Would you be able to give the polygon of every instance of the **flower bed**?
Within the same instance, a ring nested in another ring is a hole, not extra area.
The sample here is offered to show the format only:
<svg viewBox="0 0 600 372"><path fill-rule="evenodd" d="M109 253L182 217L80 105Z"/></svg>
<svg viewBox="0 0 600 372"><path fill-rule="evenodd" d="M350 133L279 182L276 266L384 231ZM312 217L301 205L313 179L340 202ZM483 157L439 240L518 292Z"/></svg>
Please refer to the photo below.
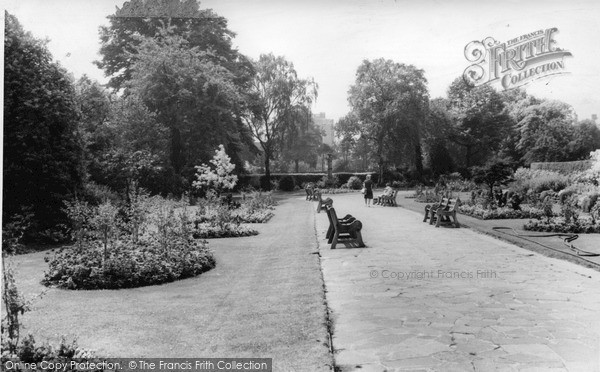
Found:
<svg viewBox="0 0 600 372"><path fill-rule="evenodd" d="M243 207L236 210L233 210L231 214L234 219L238 218L241 223L267 223L274 214L269 210L262 209L260 210L251 210Z"/></svg>
<svg viewBox="0 0 600 372"><path fill-rule="evenodd" d="M543 210L536 208L524 206L521 210L515 210L508 207L505 207L493 209L485 209L480 205L470 205L464 204L459 206L459 212L466 215L480 219L486 220L491 219L516 219L537 218L541 218L544 214Z"/></svg>
<svg viewBox="0 0 600 372"><path fill-rule="evenodd" d="M156 241L141 241L136 244L131 243L119 242L116 247L109 247L108 256L104 258L104 247L96 242L82 249L77 249L69 247L58 250L52 258L45 258L49 265L49 271L45 273L43 283L48 286L52 285L68 289L113 289L138 287L159 284L196 276L215 267L215 259L204 241L190 238L183 240L176 239L164 245Z"/></svg>
<svg viewBox="0 0 600 372"><path fill-rule="evenodd" d="M566 222L564 218L560 217L555 217L550 219L550 221L542 220L532 220L524 225L524 230L531 231L562 233L600 233L600 224L594 223L589 219L581 218L574 222L572 221Z"/></svg>
<svg viewBox="0 0 600 372"><path fill-rule="evenodd" d="M215 226L209 223L199 223L197 227L193 233L193 237L197 239L227 238L236 237L242 237L249 236L258 235L258 231L241 226L232 224L227 224L224 226Z"/></svg>

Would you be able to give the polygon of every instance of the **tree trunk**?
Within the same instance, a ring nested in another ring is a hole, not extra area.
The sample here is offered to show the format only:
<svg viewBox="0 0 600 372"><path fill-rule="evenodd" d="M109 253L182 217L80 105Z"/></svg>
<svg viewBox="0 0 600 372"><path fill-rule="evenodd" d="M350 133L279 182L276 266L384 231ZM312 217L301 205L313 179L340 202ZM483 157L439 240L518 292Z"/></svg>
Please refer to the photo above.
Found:
<svg viewBox="0 0 600 372"><path fill-rule="evenodd" d="M466 168L470 168L471 166L472 151L472 147L471 145L467 145L466 148Z"/></svg>
<svg viewBox="0 0 600 372"><path fill-rule="evenodd" d="M264 185L260 185L265 187L267 191L271 190L270 163L270 158L269 154L265 151L265 178L266 180Z"/></svg>
<svg viewBox="0 0 600 372"><path fill-rule="evenodd" d="M415 165L418 176L419 176L419 180L423 180L423 170L422 155L422 151L421 146L419 142L415 145Z"/></svg>
<svg viewBox="0 0 600 372"><path fill-rule="evenodd" d="M295 172L298 173L299 173L299 161L297 158L295 161Z"/></svg>

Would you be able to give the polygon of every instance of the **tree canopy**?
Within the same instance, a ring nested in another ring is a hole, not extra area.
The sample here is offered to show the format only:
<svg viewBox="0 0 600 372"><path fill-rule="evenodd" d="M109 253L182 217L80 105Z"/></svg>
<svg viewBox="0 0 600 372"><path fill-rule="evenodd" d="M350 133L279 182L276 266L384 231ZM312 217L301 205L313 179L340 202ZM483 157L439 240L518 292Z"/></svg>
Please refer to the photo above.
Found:
<svg viewBox="0 0 600 372"><path fill-rule="evenodd" d="M369 142L374 156L378 162L381 173L386 162L398 165L404 163L414 164L420 174L422 169L421 142L421 127L426 119L429 96L423 71L413 66L382 59L371 61L365 60L358 68L354 85L350 88L348 99L353 113L358 120L360 135L365 137Z"/></svg>
<svg viewBox="0 0 600 372"><path fill-rule="evenodd" d="M84 175L81 141L77 130L78 113L73 86L64 69L54 62L44 42L34 38L29 32L25 32L16 17L6 12L4 48L5 58L4 83L4 153L3 162L4 176L3 199L3 216L7 221L12 215L22 213L22 207L29 207L34 216L33 222L38 231L47 229L64 220L64 216L61 210L64 201L78 191L81 187Z"/></svg>
<svg viewBox="0 0 600 372"><path fill-rule="evenodd" d="M283 136L295 125L294 112L303 108L309 113L311 105L317 97L318 86L313 79L303 79L299 78L293 64L282 57L277 57L272 54L262 54L254 64L255 75L251 85L249 109L244 119L253 136L259 143L263 151L265 166L266 186L269 187L270 177L270 162L281 148L283 141Z"/></svg>

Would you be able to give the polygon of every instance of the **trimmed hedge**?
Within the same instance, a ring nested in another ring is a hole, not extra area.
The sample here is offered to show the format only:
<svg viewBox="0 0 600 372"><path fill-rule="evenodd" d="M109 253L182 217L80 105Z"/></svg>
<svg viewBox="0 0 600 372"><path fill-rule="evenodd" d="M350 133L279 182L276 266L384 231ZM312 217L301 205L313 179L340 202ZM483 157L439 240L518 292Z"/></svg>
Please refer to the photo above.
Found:
<svg viewBox="0 0 600 372"><path fill-rule="evenodd" d="M571 173L585 171L591 168L593 164L593 160L581 160L583 161L559 162L539 162L531 163L530 168L532 170L546 170L558 172L564 174L569 174Z"/></svg>
<svg viewBox="0 0 600 372"><path fill-rule="evenodd" d="M277 180L284 191L288 191L289 178L291 177L294 186L302 187L303 185L311 182L317 184L320 180L328 174L321 172L317 173L271 173L271 180ZM264 174L249 174L238 176L238 182L234 190L237 191L246 187L250 186L256 189L265 189L264 180ZM378 174L374 172L363 172L359 173L343 172L333 173L334 178L336 175L341 185L346 184L350 177L355 176L359 177L364 182L366 175L371 174L373 182L377 183ZM283 179L286 186L282 187L281 182Z"/></svg>

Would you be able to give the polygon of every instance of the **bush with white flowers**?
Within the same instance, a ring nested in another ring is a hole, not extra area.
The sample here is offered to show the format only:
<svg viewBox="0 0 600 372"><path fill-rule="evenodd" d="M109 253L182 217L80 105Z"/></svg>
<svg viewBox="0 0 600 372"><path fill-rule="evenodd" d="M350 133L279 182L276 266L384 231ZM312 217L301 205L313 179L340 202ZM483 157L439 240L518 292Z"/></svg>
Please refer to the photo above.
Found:
<svg viewBox="0 0 600 372"><path fill-rule="evenodd" d="M212 190L219 196L223 190L232 189L237 183L238 177L232 173L236 165L231 163L231 158L226 154L224 146L221 144L215 152L215 154L210 162L212 166L204 164L195 167L197 171L196 176L197 180L192 183L193 187L200 190L207 191Z"/></svg>

